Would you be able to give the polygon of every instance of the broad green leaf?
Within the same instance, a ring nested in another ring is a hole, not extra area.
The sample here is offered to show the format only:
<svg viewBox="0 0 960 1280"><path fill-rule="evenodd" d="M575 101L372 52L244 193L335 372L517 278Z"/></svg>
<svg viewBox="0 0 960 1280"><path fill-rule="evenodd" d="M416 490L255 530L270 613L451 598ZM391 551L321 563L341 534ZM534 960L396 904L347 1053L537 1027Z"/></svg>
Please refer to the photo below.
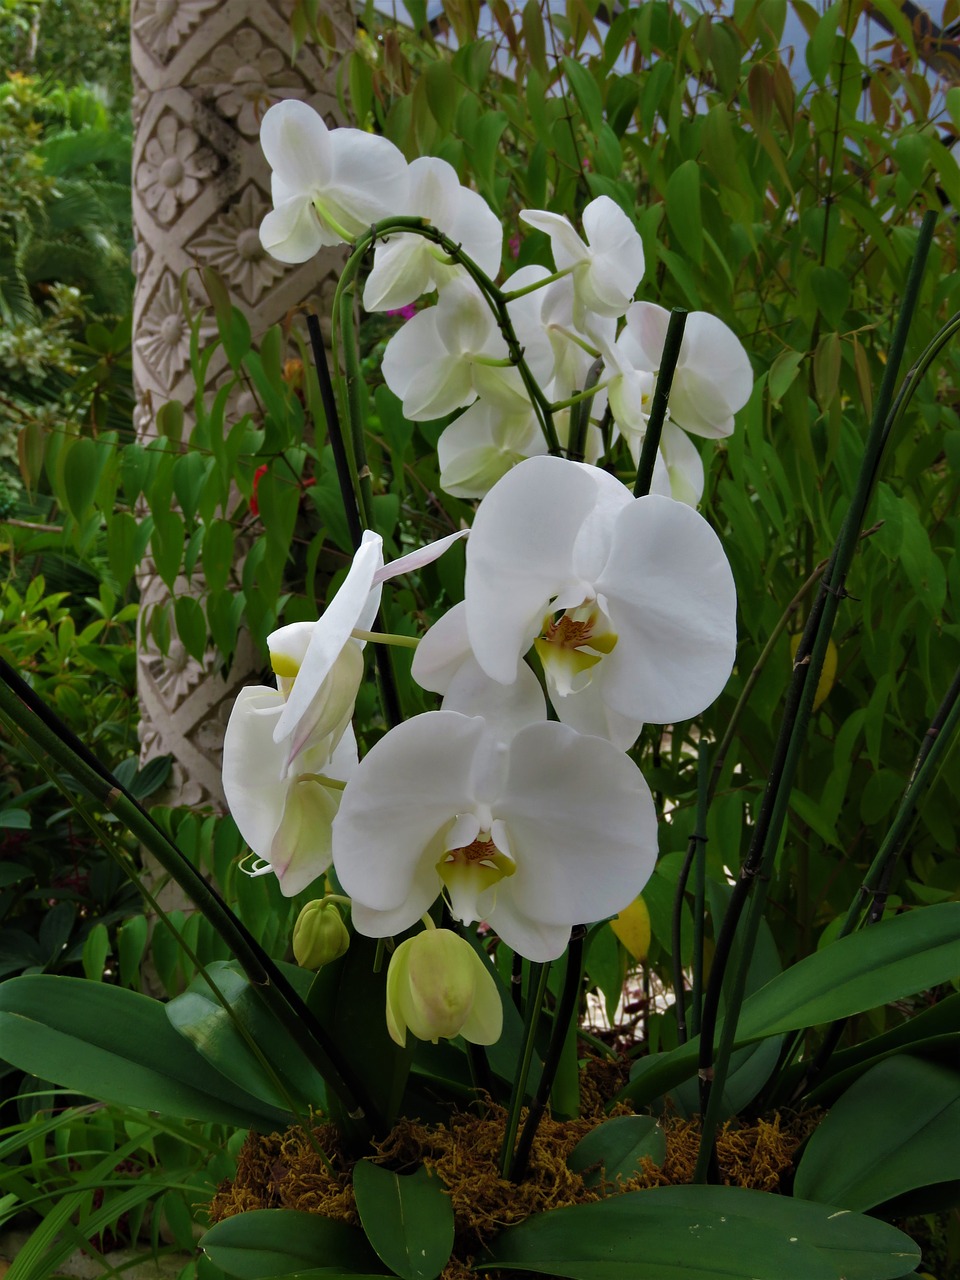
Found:
<svg viewBox="0 0 960 1280"><path fill-rule="evenodd" d="M110 944L108 930L102 922L98 922L88 934L83 946L82 961L85 975L88 980L99 982L103 981L103 971L106 959L110 949Z"/></svg>
<svg viewBox="0 0 960 1280"><path fill-rule="evenodd" d="M205 580L209 591L214 592L222 590L226 586L233 565L234 545L234 532L229 520L216 519L207 526L204 533L201 559Z"/></svg>
<svg viewBox="0 0 960 1280"><path fill-rule="evenodd" d="M0 985L0 1035L4 1057L19 1069L91 1097L161 1112L168 1115L271 1131L287 1122L288 1114L243 1092L211 1067L169 1024L162 1003L130 990L70 977L36 974L13 978Z"/></svg>
<svg viewBox="0 0 960 1280"><path fill-rule="evenodd" d="M835 0L834 4L829 7L820 19L806 47L806 61L812 76L818 83L823 84L826 78L835 49L839 23L845 0Z"/></svg>
<svg viewBox="0 0 960 1280"><path fill-rule="evenodd" d="M906 1192L940 1182L960 1180L960 1071L902 1054L885 1060L872 1067L833 1105L808 1142L797 1170L795 1190L802 1197L863 1212Z"/></svg>
<svg viewBox="0 0 960 1280"><path fill-rule="evenodd" d="M184 594L177 597L174 602L174 617L178 635L188 654L198 662L203 662L207 644L207 632L206 619L201 605L193 595Z"/></svg>
<svg viewBox="0 0 960 1280"><path fill-rule="evenodd" d="M462 92L449 62L445 58L441 57L427 65L423 73L426 89L427 102L430 110L441 130L446 133L452 130L457 104Z"/></svg>
<svg viewBox="0 0 960 1280"><path fill-rule="evenodd" d="M191 1043L211 1066L246 1092L281 1110L289 1110L289 1101L272 1074L261 1061L203 977L197 976L186 991L165 1005L167 1016L172 1026ZM319 1110L325 1098L324 1082L287 1031L263 1005L249 981L233 962L214 962L207 965L207 971L241 1023L293 1097L294 1104L305 1111L310 1105ZM303 970L287 967L288 975L301 987L308 976Z"/></svg>
<svg viewBox="0 0 960 1280"><path fill-rule="evenodd" d="M288 1275L383 1274L377 1259L361 1231L344 1223L336 1222L314 1213L280 1209L266 1209L242 1213L217 1223L201 1237L200 1246L208 1257L227 1274L243 1280L265 1280Z"/></svg>
<svg viewBox="0 0 960 1280"><path fill-rule="evenodd" d="M594 136L599 135L603 122L603 106L600 90L595 79L588 69L578 62L570 58L563 58L563 65L565 74L585 120Z"/></svg>
<svg viewBox="0 0 960 1280"><path fill-rule="evenodd" d="M840 939L808 956L765 985L744 1003L735 1041L737 1045L849 1017L954 979L957 971L957 938L960 934L960 903L952 902L915 909ZM698 1070L699 1036L672 1051L640 1060L630 1083L622 1092L638 1105L660 1096Z"/></svg>
<svg viewBox="0 0 960 1280"><path fill-rule="evenodd" d="M167 587L172 591L182 562L184 550L184 522L180 515L172 510L162 510L154 507L154 525L151 541L151 552L159 575Z"/></svg>
<svg viewBox="0 0 960 1280"><path fill-rule="evenodd" d="M69 446L64 463L63 482L68 505L71 513L78 522L82 521L91 507L98 485L100 473L100 460L97 446L93 440L87 437L79 437Z"/></svg>
<svg viewBox="0 0 960 1280"><path fill-rule="evenodd" d="M906 1235L885 1223L804 1201L735 1187L656 1187L537 1215L502 1233L490 1247L495 1265L577 1280L708 1280L895 1280L913 1271L921 1252Z"/></svg>
<svg viewBox="0 0 960 1280"><path fill-rule="evenodd" d="M170 440L175 444L179 444L182 438L184 423L184 408L181 401L174 399L163 404L157 412L156 417L156 425L158 433Z"/></svg>
<svg viewBox="0 0 960 1280"><path fill-rule="evenodd" d="M652 1116L617 1116L599 1125L583 1138L569 1155L567 1163L572 1170L581 1174L586 1186L600 1186L603 1182L615 1183L619 1180L627 1181L641 1171L641 1163L644 1157L651 1159L656 1166L662 1164L666 1154L666 1141L664 1132Z"/></svg>
<svg viewBox="0 0 960 1280"><path fill-rule="evenodd" d="M448 1261L454 1242L454 1218L452 1204L438 1176L421 1167L414 1174L399 1175L368 1160L359 1160L354 1168L353 1183L358 1212L367 1238L382 1261L402 1280L434 1280Z"/></svg>
<svg viewBox="0 0 960 1280"><path fill-rule="evenodd" d="M110 515L107 525L107 551L110 568L119 585L125 586L133 575L137 561L138 521L129 511L117 511Z"/></svg>
<svg viewBox="0 0 960 1280"><path fill-rule="evenodd" d="M701 263L703 252L703 231L701 217L700 178L700 165L693 159L684 162L670 175L666 187L666 205L668 221L683 252L697 264Z"/></svg>

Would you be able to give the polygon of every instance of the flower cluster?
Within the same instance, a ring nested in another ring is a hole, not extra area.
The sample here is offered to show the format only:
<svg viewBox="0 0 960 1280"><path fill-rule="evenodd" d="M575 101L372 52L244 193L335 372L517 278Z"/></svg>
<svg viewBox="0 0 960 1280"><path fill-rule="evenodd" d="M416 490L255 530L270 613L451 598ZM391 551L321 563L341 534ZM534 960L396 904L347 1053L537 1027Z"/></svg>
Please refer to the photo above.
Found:
<svg viewBox="0 0 960 1280"><path fill-rule="evenodd" d="M499 291L510 325L492 311L488 291L501 266L502 236L497 217L440 159L406 162L387 140L353 130L329 130L308 106L289 100L268 111L261 137L274 174L274 207L260 230L266 249L284 261L298 261L391 215L420 216L463 249L452 257L433 240L399 228L378 241L363 297L367 309L396 310L435 293L388 341L383 374L411 421L460 413L439 439L441 482L453 495L481 498L467 542L464 599L437 621L417 645L412 676L441 699L440 707L396 725L359 760L350 721L383 582L442 555L450 538L385 565L381 538L367 531L344 582L317 623L283 627L268 639L278 688L244 689L230 719L224 753L224 789L242 835L291 896L331 869L349 904L353 929L385 939L411 931L441 897L451 918L466 926L483 921L516 953L540 963L562 955L574 925L610 918L634 900L654 869L658 822L649 788L629 752L644 722L671 723L698 715L720 694L735 660L737 596L720 540L694 507L704 483L699 454L684 432L709 437L727 435L753 384L746 354L727 327L709 315L690 315L676 370L654 492L640 497L596 463L618 433L638 456L665 341L666 312L633 298L644 271L643 245L629 217L607 196L592 201L583 212L583 236L559 214L526 210L521 222L549 237L555 269L521 266ZM455 934L431 927L396 948L387 983L391 1035L466 1035L486 1043L499 1033L498 1003L483 966ZM531 379L554 409L596 380L584 463L549 455L527 385ZM524 353L523 375L503 333L509 327Z"/></svg>

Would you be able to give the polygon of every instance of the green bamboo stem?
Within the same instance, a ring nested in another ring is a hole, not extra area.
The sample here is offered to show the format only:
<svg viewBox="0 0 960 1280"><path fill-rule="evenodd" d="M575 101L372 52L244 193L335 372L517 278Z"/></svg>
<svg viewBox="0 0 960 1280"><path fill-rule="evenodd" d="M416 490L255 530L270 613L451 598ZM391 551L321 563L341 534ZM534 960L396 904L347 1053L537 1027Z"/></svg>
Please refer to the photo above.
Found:
<svg viewBox="0 0 960 1280"><path fill-rule="evenodd" d="M525 1014L521 1055L512 1089L500 1158L500 1170L502 1178L507 1178L510 1174L523 1101L526 1095L526 1086L533 1057L536 1033L550 969L550 961L542 964L531 963Z"/></svg>
<svg viewBox="0 0 960 1280"><path fill-rule="evenodd" d="M84 791L122 822L188 895L230 949L266 1007L286 1029L355 1119L362 1120L372 1129L382 1128L383 1120L360 1082L351 1078L352 1073L334 1043L276 965L233 912L130 793L60 721L4 659L0 658L0 710L39 750L67 772Z"/></svg>
<svg viewBox="0 0 960 1280"><path fill-rule="evenodd" d="M532 1101L510 1165L510 1180L516 1183L524 1176L535 1136L544 1113L556 1078L567 1037L579 1013L579 1003L583 974L585 927L579 926L574 930L568 947L563 987L556 1011L549 1045L536 1092Z"/></svg>
<svg viewBox="0 0 960 1280"><path fill-rule="evenodd" d="M844 583L856 548L890 428L888 421L894 409L894 394L911 321L918 301L923 273L937 215L928 211L922 223L855 490L797 652L784 715L751 844L731 896L720 932L704 1003L699 1062L703 1124L695 1181L705 1181L713 1158L715 1135L749 967L761 919L767 890L805 735L833 624L844 590ZM728 996L720 1043L714 1061L714 1046L722 989L739 921L747 910L739 961Z"/></svg>
<svg viewBox="0 0 960 1280"><path fill-rule="evenodd" d="M680 352L687 314L683 308L674 308L671 313L660 363L651 409L641 450L634 490L635 497L647 495L650 490L656 458L667 410L669 395Z"/></svg>

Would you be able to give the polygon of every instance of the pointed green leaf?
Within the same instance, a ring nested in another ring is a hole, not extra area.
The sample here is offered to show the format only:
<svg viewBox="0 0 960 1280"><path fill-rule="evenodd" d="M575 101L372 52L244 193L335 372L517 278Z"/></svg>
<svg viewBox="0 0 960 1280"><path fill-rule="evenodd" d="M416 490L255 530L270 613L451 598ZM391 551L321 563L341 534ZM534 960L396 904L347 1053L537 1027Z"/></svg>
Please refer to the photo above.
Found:
<svg viewBox="0 0 960 1280"><path fill-rule="evenodd" d="M905 1055L883 1060L864 1074L833 1106L809 1140L797 1170L795 1189L800 1196L862 1212L904 1193L936 1183L960 1180L960 1071Z"/></svg>
<svg viewBox="0 0 960 1280"><path fill-rule="evenodd" d="M502 1233L490 1248L496 1266L579 1280L714 1280L895 1280L910 1273L919 1261L920 1251L906 1235L885 1223L805 1201L732 1187L679 1186L654 1188L536 1215Z"/></svg>
<svg viewBox="0 0 960 1280"><path fill-rule="evenodd" d="M403 1280L434 1280L449 1259L454 1243L454 1217L451 1201L438 1177L422 1167L410 1175L399 1175L368 1160L361 1160L355 1165L353 1182L358 1212L367 1237L379 1257Z"/></svg>
<svg viewBox="0 0 960 1280"><path fill-rule="evenodd" d="M182 1117L271 1131L289 1120L288 1114L245 1093L215 1070L170 1025L161 1002L126 989L69 977L37 974L13 978L0 985L0 1036L4 1058L22 1070L91 1097Z"/></svg>
<svg viewBox="0 0 960 1280"><path fill-rule="evenodd" d="M669 224L683 252L697 264L701 263L703 252L703 231L701 217L700 165L693 159L684 162L670 175L666 187L666 207Z"/></svg>
<svg viewBox="0 0 960 1280"><path fill-rule="evenodd" d="M200 1246L208 1257L225 1272L242 1280L265 1280L286 1275L310 1276L383 1274L378 1261L363 1235L357 1228L307 1212L279 1209L266 1209L242 1213L215 1224L200 1240Z"/></svg>

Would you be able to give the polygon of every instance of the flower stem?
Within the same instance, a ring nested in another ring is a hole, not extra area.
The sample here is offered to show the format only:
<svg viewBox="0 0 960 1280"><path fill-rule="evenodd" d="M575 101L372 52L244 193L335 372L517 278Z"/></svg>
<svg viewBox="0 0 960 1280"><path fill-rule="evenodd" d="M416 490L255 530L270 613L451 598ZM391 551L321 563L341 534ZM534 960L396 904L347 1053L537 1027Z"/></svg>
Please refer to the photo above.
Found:
<svg viewBox="0 0 960 1280"><path fill-rule="evenodd" d="M390 646L416 649L420 642L418 637L409 636L397 633L373 631L366 631L359 629L354 629L351 633L353 638L361 641Z"/></svg>
<svg viewBox="0 0 960 1280"><path fill-rule="evenodd" d="M358 506L358 496L354 487L351 463L338 410L318 317L310 312L307 316L307 326L320 389L327 429L327 435L331 445L346 520L350 538L355 550L361 545L362 529Z"/></svg>
<svg viewBox="0 0 960 1280"><path fill-rule="evenodd" d="M666 414L669 395L681 347L687 312L681 308L674 308L671 313L666 335L649 418L643 441L634 490L634 496L646 496L650 490L655 462Z"/></svg>
<svg viewBox="0 0 960 1280"><path fill-rule="evenodd" d="M678 1042L683 1045L687 1040L687 1018L682 957L682 923L685 892L691 870L695 868L695 882L693 979L690 1004L690 1023L693 1034L698 1033L700 1020L700 1004L702 997L705 887L706 821L708 805L708 777L709 749L705 739L700 739L697 777L698 783L698 796L694 830L689 839L687 853L679 876L674 898L672 922L672 960Z"/></svg>
<svg viewBox="0 0 960 1280"><path fill-rule="evenodd" d="M576 461L584 461L587 434L591 407L596 393L599 389L598 384L603 368L602 358L598 356L591 365L586 376L583 393L567 402L575 409L571 415L568 439L567 458ZM554 405L554 410L561 406Z"/></svg>
<svg viewBox="0 0 960 1280"><path fill-rule="evenodd" d="M568 947L563 987L554 1019L550 1042L535 1095L529 1109L510 1167L510 1178L514 1183L521 1181L525 1173L534 1139L548 1102L559 1067L564 1046L574 1020L578 1015L583 972L585 928L581 926L574 930Z"/></svg>
<svg viewBox="0 0 960 1280"><path fill-rule="evenodd" d="M903 394L894 401L894 393L909 329L918 301L923 273L937 216L930 210L923 219L855 488L846 516L801 638L771 768L754 827L753 836L720 929L703 1007L699 1064L703 1118L701 1144L694 1179L705 1182L714 1159L714 1140L750 964L802 746L831 632L872 493L892 421L898 420ZM739 960L727 998L720 1044L714 1062L714 1045L724 980L739 922L747 910Z"/></svg>
<svg viewBox="0 0 960 1280"><path fill-rule="evenodd" d="M509 1177L512 1163L522 1104L526 1095L526 1086L533 1057L536 1032L550 968L550 962L541 964L531 963L530 968L521 1055L512 1089L500 1159L500 1171L503 1178Z"/></svg>
<svg viewBox="0 0 960 1280"><path fill-rule="evenodd" d="M507 303L545 287L559 280L572 273L574 267L568 267L556 271L547 276L521 288L507 291L502 293L503 300Z"/></svg>

